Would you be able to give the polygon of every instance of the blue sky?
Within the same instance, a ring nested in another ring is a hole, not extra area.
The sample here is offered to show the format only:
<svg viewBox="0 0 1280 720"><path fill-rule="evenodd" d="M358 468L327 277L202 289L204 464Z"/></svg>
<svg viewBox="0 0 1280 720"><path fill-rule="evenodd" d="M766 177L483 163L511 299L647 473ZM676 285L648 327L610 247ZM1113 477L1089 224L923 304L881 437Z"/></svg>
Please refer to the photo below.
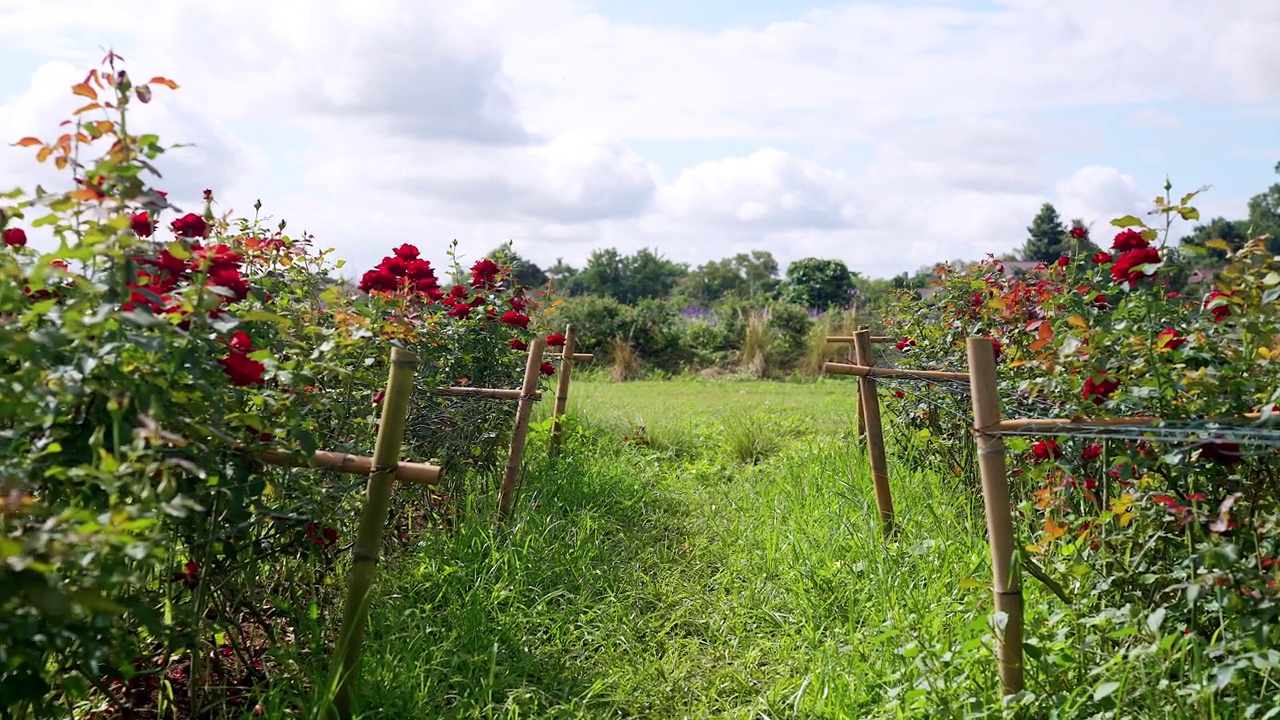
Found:
<svg viewBox="0 0 1280 720"><path fill-rule="evenodd" d="M768 0L693 3L560 0L454 3L395 0L195 4L118 0L115 13L103 16L89 0L55 0L39 8L22 0L0 0L0 130L6 137L49 133L75 104L65 90L112 45L127 58L132 74L172 76L184 86L141 111L136 120L170 140L199 145L166 158L164 182L193 205L202 187L213 187L223 206L246 214L256 198L360 269L408 238L439 260L452 239L472 258L508 239L534 261L581 263L595 247L649 248L694 265L746 249L769 249L784 263L806 256L834 257L871 276L887 276L944 260L1016 248L1040 202L1053 202L1066 217L1084 217L1101 234L1114 216L1144 211L1168 175L1179 192L1211 184L1200 205L1204 215L1242 216L1247 198L1277 181L1280 59L1280 4L1269 0L1078 1L1073 3L924 1L809 4ZM22 185L58 182L19 151L0 147L0 171Z"/></svg>

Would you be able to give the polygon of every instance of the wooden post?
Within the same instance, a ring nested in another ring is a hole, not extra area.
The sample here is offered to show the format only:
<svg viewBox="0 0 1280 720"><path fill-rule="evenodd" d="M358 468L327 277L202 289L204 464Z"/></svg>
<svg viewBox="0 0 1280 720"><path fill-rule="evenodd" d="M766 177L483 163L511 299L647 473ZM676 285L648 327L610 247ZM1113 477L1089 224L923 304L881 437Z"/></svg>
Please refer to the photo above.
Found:
<svg viewBox="0 0 1280 720"><path fill-rule="evenodd" d="M334 702L340 718L351 718L351 690L356 680L367 619L368 601L377 566L383 531L388 515L393 482L398 464L413 386L413 376L418 360L416 355L402 348L392 347L389 374L373 458L373 467L367 483L366 496L354 545L352 569L344 606L342 623L333 659L333 671L337 673L337 687Z"/></svg>
<svg viewBox="0 0 1280 720"><path fill-rule="evenodd" d="M866 438L866 424L865 411L863 403L863 392L861 383L859 383L859 393L857 425L859 444L865 446ZM850 346L850 353L853 358L853 362L858 365L870 365L870 357L864 357L857 342L857 337L855 334L854 341ZM860 332L869 328L865 325L859 325L856 332Z"/></svg>
<svg viewBox="0 0 1280 720"><path fill-rule="evenodd" d="M562 359L559 371L557 390L553 410L553 419L550 437L550 444L552 448L559 448L561 441L562 426L561 419L567 409L572 363L575 356L575 331L571 324L566 326L565 337L565 343L562 353Z"/></svg>
<svg viewBox="0 0 1280 720"><path fill-rule="evenodd" d="M1014 572L1014 539L1007 482L1005 449L1002 436L989 434L988 430L1000 423L1000 410L993 344L990 339L970 337L967 341L967 349L974 420L974 430L992 560L994 601L997 617L1003 616L1004 626L997 621L995 629L1000 681L1004 695L1020 692L1024 686L1023 663L1023 604L1019 578Z"/></svg>
<svg viewBox="0 0 1280 720"><path fill-rule="evenodd" d="M498 518L499 522L504 522L509 519L513 510L518 490L517 482L519 477L533 403L539 380L540 368L545 347L545 338L536 338L530 344L528 358L514 425L508 457L503 474L499 497Z"/></svg>
<svg viewBox="0 0 1280 720"><path fill-rule="evenodd" d="M865 416L866 428L867 448L871 466L877 506L884 534L888 537L894 533L894 512L888 474L879 404L874 377L867 375L859 378L859 404ZM869 330L861 329L856 334L855 348L859 359L872 358L870 346Z"/></svg>

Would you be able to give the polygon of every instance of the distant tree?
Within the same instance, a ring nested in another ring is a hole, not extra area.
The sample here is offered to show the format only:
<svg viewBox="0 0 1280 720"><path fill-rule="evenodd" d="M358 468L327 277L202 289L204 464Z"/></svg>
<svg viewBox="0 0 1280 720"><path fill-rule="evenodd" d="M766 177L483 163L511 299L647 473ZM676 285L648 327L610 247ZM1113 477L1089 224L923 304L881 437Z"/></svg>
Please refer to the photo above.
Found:
<svg viewBox="0 0 1280 720"><path fill-rule="evenodd" d="M696 304L708 305L729 295L748 298L771 294L778 284L778 263L769 252L757 250L750 253L740 253L732 257L706 263L684 277L676 288L676 292Z"/></svg>
<svg viewBox="0 0 1280 720"><path fill-rule="evenodd" d="M507 241L489 253L487 257L492 258L512 268L512 275L519 284L534 288L542 287L548 282L549 276L539 266L521 257L514 249L512 241Z"/></svg>
<svg viewBox="0 0 1280 720"><path fill-rule="evenodd" d="M786 300L812 308L825 310L834 307L844 307L848 305L850 292L854 287L854 275L842 261L816 258L805 258L791 263L786 270L786 280L783 286L783 296Z"/></svg>
<svg viewBox="0 0 1280 720"><path fill-rule="evenodd" d="M678 281L688 273L686 266L669 261L646 247L633 255L626 257L613 248L592 251L584 268L573 277L574 292L611 297L625 304L633 304L642 298L663 298L668 296Z"/></svg>
<svg viewBox="0 0 1280 720"><path fill-rule="evenodd" d="M1053 262L1068 252L1070 236L1056 209L1051 203L1044 203L1032 223L1027 229L1029 235L1021 251L1022 260L1047 263Z"/></svg>
<svg viewBox="0 0 1280 720"><path fill-rule="evenodd" d="M1207 264L1216 264L1226 259L1226 252L1219 249L1206 247L1210 240L1219 239L1223 241L1234 251L1242 247L1249 238L1248 229L1249 221L1230 221L1223 217L1214 217L1209 223L1197 225L1190 234L1180 239L1181 245L1200 249L1203 257Z"/></svg>
<svg viewBox="0 0 1280 720"><path fill-rule="evenodd" d="M579 294L577 279L580 271L567 263L561 258L557 258L556 263L545 271L557 292L566 295Z"/></svg>

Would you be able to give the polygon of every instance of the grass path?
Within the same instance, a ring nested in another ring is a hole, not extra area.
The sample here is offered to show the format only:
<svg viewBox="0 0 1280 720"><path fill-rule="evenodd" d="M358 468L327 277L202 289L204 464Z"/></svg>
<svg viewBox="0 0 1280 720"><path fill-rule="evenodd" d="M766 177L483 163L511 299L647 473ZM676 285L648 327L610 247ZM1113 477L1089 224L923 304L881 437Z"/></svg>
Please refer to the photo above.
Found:
<svg viewBox="0 0 1280 720"><path fill-rule="evenodd" d="M893 482L904 533L887 547L877 535L868 471L860 454L850 449L853 395L847 382L800 385L683 381L663 383L577 384L575 413L589 433L573 433L563 455L553 462L541 454L546 438L535 437L517 527L499 539L484 521L465 525L452 535L428 536L416 553L390 562L374 609L362 681L364 717L529 718L853 718L892 716L893 689L929 672L912 660L912 646L950 643L973 632L963 627L986 593L961 581L986 575L981 520L975 498L935 477L894 473ZM623 443L643 424L651 446ZM994 680L978 671L969 683L981 690Z"/></svg>

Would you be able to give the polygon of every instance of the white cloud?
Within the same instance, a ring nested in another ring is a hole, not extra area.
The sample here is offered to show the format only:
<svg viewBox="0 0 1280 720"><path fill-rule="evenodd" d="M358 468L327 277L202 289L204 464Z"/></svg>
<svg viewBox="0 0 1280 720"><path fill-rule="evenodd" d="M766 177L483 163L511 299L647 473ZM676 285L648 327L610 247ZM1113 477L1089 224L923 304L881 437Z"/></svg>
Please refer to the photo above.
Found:
<svg viewBox="0 0 1280 720"><path fill-rule="evenodd" d="M764 148L745 158L731 158L702 164L684 171L673 183L661 190L659 203L660 211L674 220L702 225L721 225L767 229L825 229L848 226L855 222L857 215L850 184L844 175L772 148Z"/></svg>
<svg viewBox="0 0 1280 720"><path fill-rule="evenodd" d="M1087 223L1098 221L1105 223L1116 217L1131 214L1140 214L1150 207L1151 199L1132 177L1115 168L1094 165L1080 168L1066 179L1056 184L1057 208L1064 218L1082 217Z"/></svg>
<svg viewBox="0 0 1280 720"><path fill-rule="evenodd" d="M1183 124L1178 116L1153 108L1144 108L1126 115L1124 124L1131 127L1144 128L1180 128Z"/></svg>

